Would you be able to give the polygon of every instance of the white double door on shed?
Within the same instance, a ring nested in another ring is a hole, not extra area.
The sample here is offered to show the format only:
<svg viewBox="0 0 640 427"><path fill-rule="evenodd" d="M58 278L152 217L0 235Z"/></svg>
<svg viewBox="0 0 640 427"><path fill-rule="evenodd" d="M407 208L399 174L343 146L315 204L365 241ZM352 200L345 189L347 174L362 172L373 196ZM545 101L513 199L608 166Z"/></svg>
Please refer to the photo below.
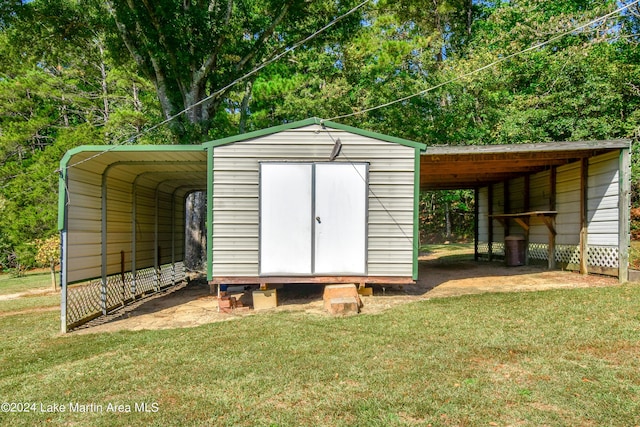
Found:
<svg viewBox="0 0 640 427"><path fill-rule="evenodd" d="M260 163L260 275L366 275L367 218L368 163Z"/></svg>

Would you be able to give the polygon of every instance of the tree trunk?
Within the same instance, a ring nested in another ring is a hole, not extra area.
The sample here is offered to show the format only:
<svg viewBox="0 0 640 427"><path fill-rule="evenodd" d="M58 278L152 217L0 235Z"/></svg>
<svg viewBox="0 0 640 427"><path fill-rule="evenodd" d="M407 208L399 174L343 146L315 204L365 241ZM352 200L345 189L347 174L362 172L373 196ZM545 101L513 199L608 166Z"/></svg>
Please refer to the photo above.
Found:
<svg viewBox="0 0 640 427"><path fill-rule="evenodd" d="M185 257L184 262L186 267L191 270L200 270L204 267L206 258L206 192L194 192L187 198L186 207L186 222Z"/></svg>
<svg viewBox="0 0 640 427"><path fill-rule="evenodd" d="M249 80L246 84L244 94L241 105L239 131L242 134L246 132L246 122L248 118L249 112L249 103L251 98L253 81Z"/></svg>
<svg viewBox="0 0 640 427"><path fill-rule="evenodd" d="M50 267L51 278L51 282L53 286L53 290L56 291L57 289L56 277L55 268L55 262L51 262Z"/></svg>
<svg viewBox="0 0 640 427"><path fill-rule="evenodd" d="M447 240L451 238L452 232L451 215L450 208L450 204L447 200L445 203L445 211L446 231L446 238Z"/></svg>
<svg viewBox="0 0 640 427"><path fill-rule="evenodd" d="M108 122L110 114L110 110L108 96L108 87L107 78L108 78L106 66L104 59L105 55L103 45L98 41L98 46L100 54L100 62L99 66L101 77L101 84L103 103L103 115L104 123Z"/></svg>

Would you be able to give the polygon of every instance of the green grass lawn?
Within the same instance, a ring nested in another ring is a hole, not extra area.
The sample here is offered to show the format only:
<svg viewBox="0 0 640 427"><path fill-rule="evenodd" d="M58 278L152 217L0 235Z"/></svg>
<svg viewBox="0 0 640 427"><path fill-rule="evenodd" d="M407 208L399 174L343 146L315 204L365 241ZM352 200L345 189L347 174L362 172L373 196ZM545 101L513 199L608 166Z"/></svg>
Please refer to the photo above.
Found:
<svg viewBox="0 0 640 427"><path fill-rule="evenodd" d="M640 424L640 284L622 286L529 293L489 294L423 301L397 307L380 314L338 318L314 316L300 312L267 313L186 329L60 336L58 312L0 316L3 337L0 361L0 402L35 403L30 413L0 413L0 425L90 425L99 426L142 425L303 426L507 425L530 426L631 426ZM135 412L145 402L150 412ZM66 412L40 412L63 407ZM89 411L70 413L70 409Z"/></svg>
<svg viewBox="0 0 640 427"><path fill-rule="evenodd" d="M28 291L41 288L48 288L52 289L51 276L49 272L43 272L41 270L34 272L28 272L23 276L17 277L9 273L0 273L0 295L4 295L9 294Z"/></svg>

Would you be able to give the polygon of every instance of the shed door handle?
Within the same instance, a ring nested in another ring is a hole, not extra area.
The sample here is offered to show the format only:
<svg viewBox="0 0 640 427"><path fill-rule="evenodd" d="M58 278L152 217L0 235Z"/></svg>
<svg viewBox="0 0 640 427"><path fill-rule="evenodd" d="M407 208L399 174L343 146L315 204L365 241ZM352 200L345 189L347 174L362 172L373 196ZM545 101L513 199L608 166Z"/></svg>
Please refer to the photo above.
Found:
<svg viewBox="0 0 640 427"><path fill-rule="evenodd" d="M318 224L321 224L321 218L318 216L315 218Z"/></svg>

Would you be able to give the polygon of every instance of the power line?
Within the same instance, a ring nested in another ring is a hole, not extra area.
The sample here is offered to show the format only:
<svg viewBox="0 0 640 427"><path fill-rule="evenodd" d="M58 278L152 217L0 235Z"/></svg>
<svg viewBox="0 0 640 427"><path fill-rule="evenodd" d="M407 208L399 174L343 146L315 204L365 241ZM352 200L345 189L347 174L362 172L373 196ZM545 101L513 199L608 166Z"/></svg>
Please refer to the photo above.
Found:
<svg viewBox="0 0 640 427"><path fill-rule="evenodd" d="M595 24L627 9L634 5L640 3L640 0L636 0L629 4L624 5L612 12L606 14L574 28L552 37L544 42L541 42L522 50L500 58L488 64L469 72L463 74L436 85L428 88L416 93L372 107L346 114L333 117L325 120L333 121L367 113L373 111L420 96L446 85L478 73L494 66L500 63L530 51L535 50L574 32L578 31Z"/></svg>
<svg viewBox="0 0 640 427"><path fill-rule="evenodd" d="M148 128L94 155L70 165L66 166L66 169L71 168L100 156L110 151L119 146L129 143L162 126L169 123L192 109L205 103L213 98L222 94L234 86L250 77L269 65L275 62L309 41L360 9L372 0L365 0L343 14L337 17L323 27L301 40L300 40L279 54L261 64L249 72L233 81L232 82L199 101L187 107L183 110Z"/></svg>

